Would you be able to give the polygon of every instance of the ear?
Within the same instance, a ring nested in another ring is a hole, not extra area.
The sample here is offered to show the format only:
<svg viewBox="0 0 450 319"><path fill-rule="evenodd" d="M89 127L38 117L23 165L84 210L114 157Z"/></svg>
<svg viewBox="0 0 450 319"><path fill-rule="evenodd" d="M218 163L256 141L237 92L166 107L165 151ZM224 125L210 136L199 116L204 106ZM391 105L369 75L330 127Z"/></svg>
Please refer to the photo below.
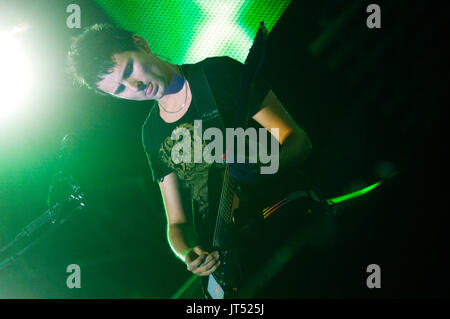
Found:
<svg viewBox="0 0 450 319"><path fill-rule="evenodd" d="M145 52L150 53L150 49L146 40L141 37L137 35L132 35L133 40L136 45L136 47L144 50Z"/></svg>

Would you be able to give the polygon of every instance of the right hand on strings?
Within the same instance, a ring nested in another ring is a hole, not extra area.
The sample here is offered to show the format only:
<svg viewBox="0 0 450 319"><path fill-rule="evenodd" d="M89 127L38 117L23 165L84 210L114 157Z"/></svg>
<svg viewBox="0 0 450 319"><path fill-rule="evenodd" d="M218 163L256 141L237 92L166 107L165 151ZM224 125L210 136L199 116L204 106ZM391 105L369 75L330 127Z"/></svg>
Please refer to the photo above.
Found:
<svg viewBox="0 0 450 319"><path fill-rule="evenodd" d="M219 253L218 251L209 252L203 249L199 246L193 247L195 248L190 249L186 256L185 261L188 270L199 276L206 276L212 273L220 266Z"/></svg>

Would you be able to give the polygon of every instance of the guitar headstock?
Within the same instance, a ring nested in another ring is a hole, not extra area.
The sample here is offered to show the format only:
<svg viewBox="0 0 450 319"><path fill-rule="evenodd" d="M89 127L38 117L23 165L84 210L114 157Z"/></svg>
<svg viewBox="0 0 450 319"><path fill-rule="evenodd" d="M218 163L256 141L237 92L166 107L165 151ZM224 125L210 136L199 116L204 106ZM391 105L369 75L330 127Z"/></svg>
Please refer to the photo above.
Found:
<svg viewBox="0 0 450 319"><path fill-rule="evenodd" d="M259 34L260 32L265 36L269 35L268 34L268 31L266 27L267 23L265 21L261 21L260 24L258 31Z"/></svg>

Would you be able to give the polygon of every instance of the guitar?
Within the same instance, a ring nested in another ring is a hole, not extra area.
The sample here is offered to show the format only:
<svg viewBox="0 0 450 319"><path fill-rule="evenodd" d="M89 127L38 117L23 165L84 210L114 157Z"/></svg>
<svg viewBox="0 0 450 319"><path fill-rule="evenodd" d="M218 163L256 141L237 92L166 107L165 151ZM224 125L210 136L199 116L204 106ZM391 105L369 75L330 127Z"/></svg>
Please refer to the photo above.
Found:
<svg viewBox="0 0 450 319"><path fill-rule="evenodd" d="M282 175L272 176L273 180L266 185L250 184L235 179L236 174L231 174L230 169L235 173L236 164L228 164L225 160L225 164L212 165L209 171L208 180L208 200L209 204L208 215L198 229L200 237L200 245L209 251L218 251L221 264L213 273L205 277L201 277L202 290L207 299L218 299L238 297L246 297L249 293L247 288L252 287L251 281L255 280L253 272L260 264L266 262L264 254L270 252L272 248L276 247L280 238L273 241L269 231L262 230L266 224L266 218L273 216L275 211L293 212L298 216L297 211L292 209L292 205L299 211L311 213L310 207L314 206L312 202L321 203L312 192L298 191L307 187L301 187L292 172L286 172ZM264 23L261 23L253 45L244 65L244 69L238 101L235 108L233 126L245 129L248 116L248 106L247 102L251 85L254 77L262 63L267 32ZM292 220L281 214L274 214L284 218L272 219L270 225L278 224L272 229L282 229L284 233L289 227L279 227L283 220ZM270 243L264 242L264 249L252 249L252 247L261 247L260 239L265 236L270 239ZM298 224L291 222L290 229L296 233ZM273 183L275 179L279 181L276 188L266 186ZM295 179L295 192L289 182ZM326 211L319 204L315 204L319 210ZM301 201L293 201L300 198L306 199ZM291 209L285 210L288 203Z"/></svg>
<svg viewBox="0 0 450 319"><path fill-rule="evenodd" d="M237 297L242 297L241 290L259 266L261 262L265 262L265 254L277 245L278 240L271 239L271 245L262 242L260 238L271 237L265 232L266 224L271 229L284 222L284 219L295 220L292 215L292 207L295 206L300 212L316 206L312 203L320 199L314 199L314 193L300 190L306 188L299 185L298 176L289 171L272 177L271 182L264 185L258 183L250 184L238 182L230 173L230 164L226 164L225 167L211 166L208 177L208 199L210 204L208 216L200 229L200 238L202 246L211 251L218 250L221 262L219 268L207 277L201 277L203 294L209 299L225 299ZM286 234L293 230L283 225ZM276 189L266 185L274 183L277 185ZM284 217L272 219L274 215ZM259 248L263 245L263 251ZM291 226L296 227L294 222ZM299 212L294 212L297 216Z"/></svg>
<svg viewBox="0 0 450 319"><path fill-rule="evenodd" d="M230 298L234 297L238 290L238 284L241 278L237 243L239 242L238 230L234 214L239 206L240 201L236 192L239 187L237 183L231 176L228 168L222 169L213 166L209 171L208 182L208 188L210 208L210 212L217 212L217 214L209 214L208 218L201 232L202 236L204 242L210 242L211 250L218 250L220 256L221 264L215 272L206 277L202 277L202 282L203 290L207 298L217 299Z"/></svg>
<svg viewBox="0 0 450 319"><path fill-rule="evenodd" d="M239 235L239 228L236 222L235 213L241 203L238 194L239 186L237 181L230 174L230 168L227 163L223 169L212 166L208 178L209 212L216 212L216 214L211 213L202 231L204 240L212 250L219 250L221 265L214 273L202 279L203 290L207 298L219 299L236 297L242 276L239 262L240 258L237 247ZM246 127L247 123L248 106L247 104L250 86L263 61L267 31L265 23L261 22L253 44L244 64L244 70L241 82L240 93L234 114L234 127Z"/></svg>

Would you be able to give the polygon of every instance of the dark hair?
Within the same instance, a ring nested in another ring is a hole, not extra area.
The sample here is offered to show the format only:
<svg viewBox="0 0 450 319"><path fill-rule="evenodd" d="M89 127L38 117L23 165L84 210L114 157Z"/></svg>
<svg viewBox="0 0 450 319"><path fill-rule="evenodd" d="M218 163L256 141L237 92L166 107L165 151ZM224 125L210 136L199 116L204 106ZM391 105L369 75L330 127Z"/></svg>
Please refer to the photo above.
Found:
<svg viewBox="0 0 450 319"><path fill-rule="evenodd" d="M114 54L137 49L132 36L135 33L107 24L95 24L84 29L81 34L73 39L67 59L68 70L76 83L94 90L98 93L105 95L105 93L98 89L96 83L100 81L103 75L111 73L116 64L113 58Z"/></svg>

